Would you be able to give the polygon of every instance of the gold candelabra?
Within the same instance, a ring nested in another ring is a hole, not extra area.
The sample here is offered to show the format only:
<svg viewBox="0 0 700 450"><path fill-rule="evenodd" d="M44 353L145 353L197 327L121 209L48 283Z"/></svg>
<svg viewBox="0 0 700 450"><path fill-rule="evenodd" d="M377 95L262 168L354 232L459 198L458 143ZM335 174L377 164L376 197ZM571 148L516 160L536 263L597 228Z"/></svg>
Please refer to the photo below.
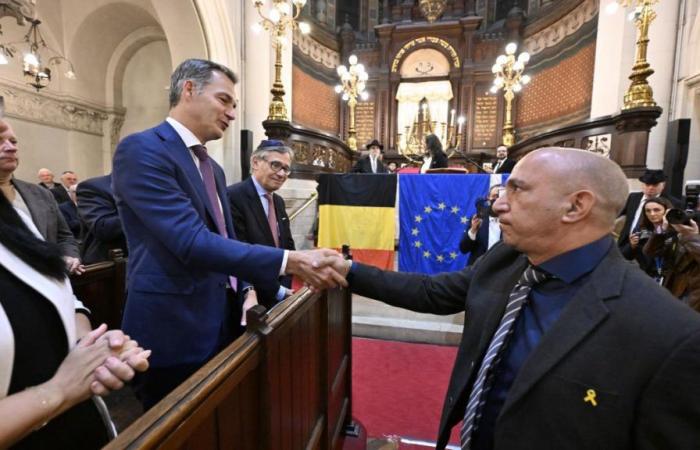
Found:
<svg viewBox="0 0 700 450"><path fill-rule="evenodd" d="M652 7L659 0L618 0L619 4L624 7L636 4L635 9L632 13L632 17L639 31L639 35L636 43L636 56L630 77L631 83L624 97L623 110L640 107L655 107L656 103L653 98L653 89L649 86L647 78L655 72L647 61L647 52L649 40L648 33L651 22L657 17Z"/></svg>
<svg viewBox="0 0 700 450"><path fill-rule="evenodd" d="M357 143L355 119L355 109L357 105L357 99L359 96L361 100L365 100L369 97L365 89L368 76L363 64L358 64L358 58L354 55L350 55L348 59L350 65L348 69L344 64L337 67L337 72L341 80L341 84L335 86L335 91L342 94L342 99L348 103L349 111L349 121L348 136L346 142L351 150L357 150Z"/></svg>
<svg viewBox="0 0 700 450"><path fill-rule="evenodd" d="M425 137L430 134L436 134L445 145L445 149L456 149L460 147L466 120L463 116L456 118L454 108L450 112L450 117L449 122L432 120L430 108L426 99L423 99L411 125L406 125L403 133L397 133L397 141L400 153L405 156L412 155L422 155L425 151Z"/></svg>
<svg viewBox="0 0 700 450"><path fill-rule="evenodd" d="M499 89L503 89L506 106L505 117L503 129L502 143L506 146L512 146L515 142L515 134L512 115L513 101L516 93L521 91L523 86L530 82L530 77L527 75L523 75L525 64L530 60L530 55L526 52L520 53L516 59L515 54L517 47L517 43L508 43L505 48L506 53L498 56L492 70L495 76L491 92L495 94Z"/></svg>
<svg viewBox="0 0 700 450"><path fill-rule="evenodd" d="M275 120L288 121L287 111L283 98L285 94L284 86L281 79L282 63L282 50L286 42L287 31L298 28L304 35L310 31L310 26L304 22L296 21L307 0L294 0L290 2L286 0L272 0L272 4L267 13L263 13L263 0L255 0L254 4L262 20L254 25L254 30L259 31L263 29L271 32L276 53L275 66L275 78L271 91L272 99L269 106L268 120Z"/></svg>

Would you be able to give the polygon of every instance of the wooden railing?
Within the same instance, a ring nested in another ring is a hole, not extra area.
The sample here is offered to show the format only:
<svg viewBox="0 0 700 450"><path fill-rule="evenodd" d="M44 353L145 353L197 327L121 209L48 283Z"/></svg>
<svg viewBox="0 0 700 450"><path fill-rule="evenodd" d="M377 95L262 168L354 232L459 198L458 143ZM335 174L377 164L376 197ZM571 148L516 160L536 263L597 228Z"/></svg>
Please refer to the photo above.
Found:
<svg viewBox="0 0 700 450"><path fill-rule="evenodd" d="M319 173L345 173L350 171L353 163L359 156L359 152L354 152L338 137L324 132L308 128L285 121L275 121L267 120L262 123L269 138L281 140L294 150L295 156L290 177L302 179L315 179Z"/></svg>
<svg viewBox="0 0 700 450"><path fill-rule="evenodd" d="M93 326L97 326L102 323L106 323L110 329L120 329L125 300L126 270L127 261L121 250L110 250L110 256L111 260L86 266L85 274L71 276L70 280L75 294L91 311L91 321Z"/></svg>
<svg viewBox="0 0 700 450"><path fill-rule="evenodd" d="M340 449L342 445L342 429L351 416L351 368L350 293L341 289L318 295L304 290L277 306L268 315L262 306L256 306L247 313L248 331L198 371L111 442L105 449L242 449L282 450L287 449Z"/></svg>
<svg viewBox="0 0 700 450"><path fill-rule="evenodd" d="M585 149L606 155L619 164L628 177L636 177L642 174L646 166L646 161L649 133L662 111L660 107L650 107L626 110L614 115L595 118L540 134L517 143L509 149L509 155L517 159L538 148L549 146L559 146Z"/></svg>

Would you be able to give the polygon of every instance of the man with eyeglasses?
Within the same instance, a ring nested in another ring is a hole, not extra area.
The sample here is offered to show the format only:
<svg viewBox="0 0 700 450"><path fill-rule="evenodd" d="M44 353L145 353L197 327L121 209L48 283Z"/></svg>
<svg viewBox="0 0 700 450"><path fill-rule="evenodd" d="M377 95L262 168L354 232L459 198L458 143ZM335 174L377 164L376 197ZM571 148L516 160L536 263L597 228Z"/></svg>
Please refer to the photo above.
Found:
<svg viewBox="0 0 700 450"><path fill-rule="evenodd" d="M283 198L275 192L282 187L291 171L291 164L294 152L280 140L263 140L251 156L251 177L228 187L227 192L235 231L239 240L253 244L258 244L290 250L296 250L290 228L290 223ZM291 287L291 276L285 275L279 277L278 283L255 284L254 288L257 294L257 301L268 309L292 294ZM244 305L245 309L254 305ZM253 296L250 301L255 301Z"/></svg>

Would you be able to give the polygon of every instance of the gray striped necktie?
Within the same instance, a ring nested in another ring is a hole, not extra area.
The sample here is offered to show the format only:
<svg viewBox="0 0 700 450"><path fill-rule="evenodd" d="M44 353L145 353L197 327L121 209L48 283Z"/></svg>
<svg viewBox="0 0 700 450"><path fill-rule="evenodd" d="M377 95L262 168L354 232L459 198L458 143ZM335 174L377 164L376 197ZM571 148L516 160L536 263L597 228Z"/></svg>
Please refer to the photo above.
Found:
<svg viewBox="0 0 700 450"><path fill-rule="evenodd" d="M490 343L480 367L471 391L467 405L460 435L462 450L470 450L473 432L479 420L482 407L485 401L487 392L490 387L488 383L490 374L500 358L504 344L512 333L514 328L514 324L527 299L532 287L547 279L548 275L531 265L526 268L520 279L511 292L501 321Z"/></svg>

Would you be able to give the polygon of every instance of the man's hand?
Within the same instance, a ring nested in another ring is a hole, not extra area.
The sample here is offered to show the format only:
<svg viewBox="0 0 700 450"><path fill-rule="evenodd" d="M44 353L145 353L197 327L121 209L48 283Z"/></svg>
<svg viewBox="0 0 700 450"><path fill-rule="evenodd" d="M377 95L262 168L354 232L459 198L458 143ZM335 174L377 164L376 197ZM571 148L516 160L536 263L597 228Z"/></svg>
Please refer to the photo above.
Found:
<svg viewBox="0 0 700 450"><path fill-rule="evenodd" d="M471 228L472 233L477 233L482 223L482 219L475 214L472 218L471 221L470 230Z"/></svg>
<svg viewBox="0 0 700 450"><path fill-rule="evenodd" d="M296 251L290 251L287 263L286 272L289 274L297 275L316 291L339 286L347 287L347 282L344 276L338 273L334 268L334 262L338 259L342 260L342 255L334 250L326 249L317 249L319 250Z"/></svg>
<svg viewBox="0 0 700 450"><path fill-rule="evenodd" d="M673 228L680 236L685 237L690 237L699 233L699 229L698 225L695 221L691 219L689 225L679 224L670 224Z"/></svg>
<svg viewBox="0 0 700 450"><path fill-rule="evenodd" d="M245 326L247 325L246 320L247 311L254 306L258 304L257 295L255 290L248 290L245 297L244 302L242 306L242 315L240 325Z"/></svg>
<svg viewBox="0 0 700 450"><path fill-rule="evenodd" d="M66 266L69 273L70 274L82 275L85 271L85 266L81 262L79 258L68 256L64 256L64 261L66 262Z"/></svg>

